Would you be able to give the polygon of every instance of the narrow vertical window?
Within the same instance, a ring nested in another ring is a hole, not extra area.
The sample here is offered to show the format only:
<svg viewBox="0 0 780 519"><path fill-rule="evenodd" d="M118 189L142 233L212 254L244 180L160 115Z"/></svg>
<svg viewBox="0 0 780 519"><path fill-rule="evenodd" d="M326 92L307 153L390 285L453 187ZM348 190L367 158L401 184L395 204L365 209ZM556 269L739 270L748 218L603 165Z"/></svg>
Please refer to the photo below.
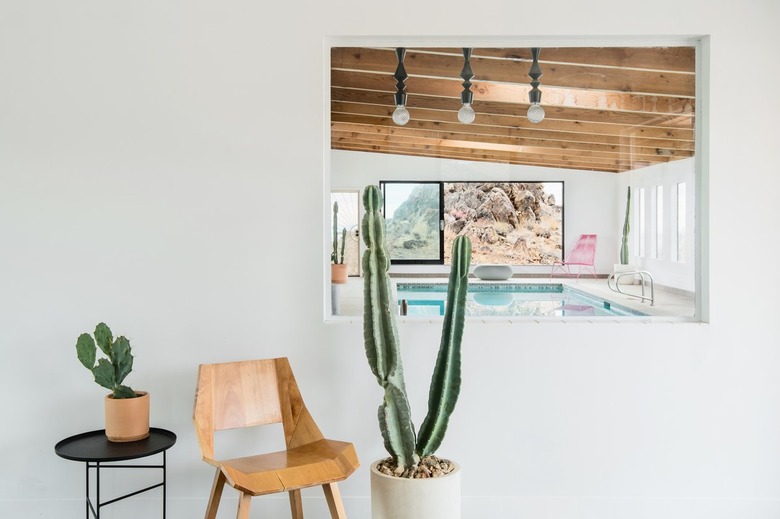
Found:
<svg viewBox="0 0 780 519"><path fill-rule="evenodd" d="M676 258L678 262L686 262L686 183L677 183L677 208L676 251Z"/></svg>
<svg viewBox="0 0 780 519"><path fill-rule="evenodd" d="M659 259L663 259L664 223L663 200L663 186L656 186L655 213L655 225L656 229L655 238L655 258Z"/></svg>
<svg viewBox="0 0 780 519"><path fill-rule="evenodd" d="M638 246L639 256L644 257L646 253L645 250L645 243L646 239L645 228L645 188L640 188L637 207L639 226L638 239L639 241Z"/></svg>

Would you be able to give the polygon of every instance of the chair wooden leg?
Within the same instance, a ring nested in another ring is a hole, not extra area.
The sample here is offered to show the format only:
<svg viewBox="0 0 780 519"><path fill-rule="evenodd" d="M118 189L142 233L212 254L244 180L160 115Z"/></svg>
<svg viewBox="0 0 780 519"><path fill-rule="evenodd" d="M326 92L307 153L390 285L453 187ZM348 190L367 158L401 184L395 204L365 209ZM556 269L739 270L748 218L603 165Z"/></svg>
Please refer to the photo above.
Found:
<svg viewBox="0 0 780 519"><path fill-rule="evenodd" d="M214 479L210 496L206 512L205 519L216 519L218 509L226 479L222 471L218 468Z"/></svg>
<svg viewBox="0 0 780 519"><path fill-rule="evenodd" d="M238 506L237 519L250 519L250 508L252 496L249 494L241 492L239 496L239 502Z"/></svg>
<svg viewBox="0 0 780 519"><path fill-rule="evenodd" d="M346 515L338 488L336 483L330 483L322 485L328 505L332 519L346 519Z"/></svg>
<svg viewBox="0 0 780 519"><path fill-rule="evenodd" d="M292 519L303 519L303 511L301 493L300 489L296 490L289 491L289 495L292 517Z"/></svg>

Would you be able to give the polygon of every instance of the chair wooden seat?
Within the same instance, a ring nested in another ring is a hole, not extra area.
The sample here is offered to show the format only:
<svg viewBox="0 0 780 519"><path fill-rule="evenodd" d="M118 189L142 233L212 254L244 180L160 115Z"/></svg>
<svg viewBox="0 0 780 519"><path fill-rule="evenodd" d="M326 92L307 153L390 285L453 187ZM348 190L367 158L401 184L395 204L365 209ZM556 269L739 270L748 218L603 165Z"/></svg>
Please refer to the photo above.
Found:
<svg viewBox="0 0 780 519"><path fill-rule="evenodd" d="M220 464L229 484L235 488L254 496L298 489L310 486L313 477L321 484L341 481L354 471L359 463L352 443L324 439L289 450L221 461Z"/></svg>
<svg viewBox="0 0 780 519"><path fill-rule="evenodd" d="M303 519L301 488L322 486L332 519L347 519L337 486L360 466L352 443L325 439L306 408L286 357L216 364L200 365L193 417L196 433L204 461L217 468L205 518L216 519L223 488L226 483L240 492L237 519L248 519L252 496L288 491L293 519ZM214 455L214 437L216 431L265 425L282 422L287 450L219 461Z"/></svg>

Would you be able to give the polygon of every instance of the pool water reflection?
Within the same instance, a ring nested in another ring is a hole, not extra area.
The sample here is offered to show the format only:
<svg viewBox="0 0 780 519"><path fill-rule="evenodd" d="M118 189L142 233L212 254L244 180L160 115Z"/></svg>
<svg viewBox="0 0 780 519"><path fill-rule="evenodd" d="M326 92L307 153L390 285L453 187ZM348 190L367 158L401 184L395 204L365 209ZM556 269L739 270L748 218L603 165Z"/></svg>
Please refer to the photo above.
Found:
<svg viewBox="0 0 780 519"><path fill-rule="evenodd" d="M471 283L467 294L466 316L528 316L551 317L589 316L640 316L647 315L574 288L557 283ZM447 287L446 283L397 283L397 293L399 312L405 309L407 316L441 316L444 312Z"/></svg>

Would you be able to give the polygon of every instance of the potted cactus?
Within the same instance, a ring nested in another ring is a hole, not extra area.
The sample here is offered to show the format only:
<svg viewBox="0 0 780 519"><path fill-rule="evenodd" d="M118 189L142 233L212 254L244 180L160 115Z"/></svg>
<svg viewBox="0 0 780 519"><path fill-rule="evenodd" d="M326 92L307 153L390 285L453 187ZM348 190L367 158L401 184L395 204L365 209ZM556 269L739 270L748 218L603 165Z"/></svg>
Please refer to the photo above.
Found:
<svg viewBox="0 0 780 519"><path fill-rule="evenodd" d="M110 441L122 442L139 440L149 436L149 393L140 391L135 391L122 383L132 370L133 358L129 341L124 335L114 339L111 330L106 324L101 322L96 326L93 337L87 333L81 334L77 340L76 347L78 360L92 373L97 384L112 391L105 398L105 423L106 435ZM97 358L98 346L105 357Z"/></svg>
<svg viewBox="0 0 780 519"><path fill-rule="evenodd" d="M435 453L443 440L449 420L458 398L461 384L461 343L464 325L465 304L471 255L471 243L468 237L458 236L453 243L452 260L441 340L430 386L427 415L416 433L413 426L410 405L406 394L396 321L397 307L393 299L390 279L387 271L390 263L385 237L385 221L380 213L381 195L377 186L369 185L364 189L363 200L366 211L362 223L362 233L367 249L363 256L364 288L364 341L367 358L373 374L384 391L384 399L378 410L379 426L389 457L371 465L372 519L387 519L399 517L406 519L458 519L460 515L460 469L456 463L436 457Z"/></svg>
<svg viewBox="0 0 780 519"><path fill-rule="evenodd" d="M333 240L331 256L331 277L332 283L343 284L347 282L347 266L344 262L345 246L347 230L344 227L341 232L341 243L339 252L338 235L338 202L334 200L333 207L333 228L332 230Z"/></svg>

